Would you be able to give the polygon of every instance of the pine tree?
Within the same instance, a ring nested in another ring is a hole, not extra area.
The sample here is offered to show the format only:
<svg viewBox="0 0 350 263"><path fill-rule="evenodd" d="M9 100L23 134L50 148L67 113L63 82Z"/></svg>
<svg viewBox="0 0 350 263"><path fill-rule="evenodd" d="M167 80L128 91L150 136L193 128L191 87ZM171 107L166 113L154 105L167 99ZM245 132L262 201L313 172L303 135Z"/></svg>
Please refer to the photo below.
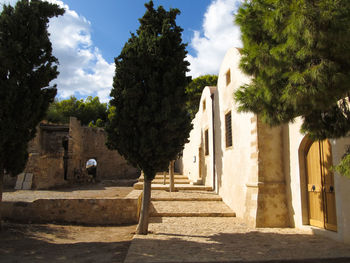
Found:
<svg viewBox="0 0 350 263"><path fill-rule="evenodd" d="M153 0L144 5L147 10L140 20L140 26L136 34L132 34L121 53L115 60L116 69L110 103L112 110L109 116L110 123L105 127L108 134L107 144L109 148L115 149L133 165L144 172L144 187L141 214L137 234L148 234L148 215L151 191L151 182L157 172L166 170L170 161L175 159L178 153L182 151L184 145L187 141L191 128L190 119L185 106L186 101L185 88L189 84L189 79L186 75L189 63L185 60L187 52L181 38L182 28L176 25L176 16L181 12L177 9L171 9L167 11L161 6L154 10Z"/></svg>
<svg viewBox="0 0 350 263"><path fill-rule="evenodd" d="M246 73L254 77L251 83L240 88L235 94L235 98L240 104L240 111L250 111L258 114L263 121L271 125L276 125L292 121L300 115L303 119L302 131L308 133L315 139L320 139L344 136L350 129L350 115L345 100L348 96L350 85L350 0L294 0L290 1L278 0L274 1L264 0L252 0L244 3L239 10L235 22L241 26L243 44L241 65L241 69Z"/></svg>
<svg viewBox="0 0 350 263"><path fill-rule="evenodd" d="M188 111L191 116L192 120L195 116L198 111L201 97L204 87L209 86L216 86L217 84L218 76L214 75L204 75L196 78L192 80L188 86L186 88L186 93L188 97L187 106Z"/></svg>
<svg viewBox="0 0 350 263"><path fill-rule="evenodd" d="M56 88L48 86L50 82L58 76L57 66L58 62L52 54L52 49L47 28L49 18L63 14L64 10L55 5L37 0L21 0L13 7L9 5L4 5L0 17L0 203L2 199L3 176L5 172L15 175L24 169L28 156L27 148L28 142L35 136L37 124L44 118L46 111L56 94Z"/></svg>

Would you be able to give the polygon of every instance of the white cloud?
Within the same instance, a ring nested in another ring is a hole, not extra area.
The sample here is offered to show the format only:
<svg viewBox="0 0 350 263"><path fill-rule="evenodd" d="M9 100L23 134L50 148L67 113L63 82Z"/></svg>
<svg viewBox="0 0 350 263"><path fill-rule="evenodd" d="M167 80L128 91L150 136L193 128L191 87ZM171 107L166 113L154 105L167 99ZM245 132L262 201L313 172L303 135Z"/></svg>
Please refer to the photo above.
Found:
<svg viewBox="0 0 350 263"><path fill-rule="evenodd" d="M51 84L57 84L59 98L67 98L71 95L75 95L85 97L91 95L93 96L98 95L101 101L105 102L109 100L109 94L112 86L114 71L114 63L110 64L103 58L99 49L95 47L91 38L91 26L89 21L82 16L79 15L61 0L46 0L46 1L57 4L66 10L65 14L56 18L51 18L48 30L51 35L50 39L52 43L53 51L53 55L57 57L59 61L59 65L58 69L60 73L57 79L53 80ZM4 3L14 5L18 0L0 0L0 12Z"/></svg>
<svg viewBox="0 0 350 263"><path fill-rule="evenodd" d="M59 67L60 74L57 79L52 82L57 84L59 97L66 98L74 94L83 96L94 95L98 95L101 101L108 101L109 92L111 91L114 72L114 63L110 64L103 58L99 49L93 45L91 38L91 27L90 22L83 17L78 15L74 10L70 10L68 6L59 0L46 0L57 4L66 9L65 15L51 19L49 26L50 37L53 47L53 53L58 59L60 64Z"/></svg>
<svg viewBox="0 0 350 263"><path fill-rule="evenodd" d="M18 0L0 0L0 11L2 11L2 6L5 5L9 5L14 6Z"/></svg>
<svg viewBox="0 0 350 263"><path fill-rule="evenodd" d="M79 15L60 0L46 0L57 4L66 9L64 16L51 19L49 26L49 30L53 47L53 54L58 58L60 63L59 67L60 75L52 82L57 84L59 97L66 98L74 94L79 96L98 95L102 101L108 101L108 97L112 84L114 72L114 63L109 64L102 56L98 48L94 46L91 36L91 24L84 17ZM196 53L195 55L188 55L187 59L191 64L189 74L195 77L206 74L218 74L219 68L226 51L233 46L239 47L242 46L240 39L240 30L234 23L234 14L237 10L237 7L245 0L213 0L207 9L204 18L202 29L203 33L199 31L194 31L194 35L191 41L190 45ZM7 3L14 4L17 0L0 0L0 3Z"/></svg>
<svg viewBox="0 0 350 263"><path fill-rule="evenodd" d="M223 58L228 49L232 47L240 47L242 46L240 38L240 28L234 24L234 15L236 12L238 7L244 0L214 0L208 8L204 16L203 28L203 35L198 31L194 31L194 35L191 41L190 46L195 50L196 54L195 56L188 55L187 59L191 63L190 68L190 74L193 78L206 74L218 74L219 69Z"/></svg>

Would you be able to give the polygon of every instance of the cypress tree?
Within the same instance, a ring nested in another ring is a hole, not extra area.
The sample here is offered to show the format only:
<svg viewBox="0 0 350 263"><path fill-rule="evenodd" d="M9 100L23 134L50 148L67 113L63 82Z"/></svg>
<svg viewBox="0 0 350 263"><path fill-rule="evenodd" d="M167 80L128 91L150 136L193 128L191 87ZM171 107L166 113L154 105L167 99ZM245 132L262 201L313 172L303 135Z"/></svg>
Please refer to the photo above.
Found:
<svg viewBox="0 0 350 263"><path fill-rule="evenodd" d="M47 29L49 18L63 14L64 10L53 4L36 0L21 0L13 7L9 5L4 5L0 17L0 202L2 198L2 189L4 172L15 175L24 169L28 157L27 146L29 141L34 138L37 124L44 118L49 105L53 101L56 94L56 86L50 86L50 82L58 76L57 66L58 61L52 54L52 48Z"/></svg>
<svg viewBox="0 0 350 263"><path fill-rule="evenodd" d="M107 145L110 149L115 149L132 164L144 172L144 187L141 214L137 234L148 234L148 215L151 191L151 182L157 172L166 170L170 161L175 159L178 153L182 151L191 130L190 118L186 110L186 102L185 87L189 84L189 79L186 75L189 63L185 59L187 53L185 49L186 45L182 43L181 35L182 29L176 25L176 16L181 12L177 9L171 9L167 11L161 6L154 10L153 0L145 4L147 10L140 20L140 26L136 34L132 34L121 53L115 60L116 67L110 104L112 109L109 115L109 123L106 128L108 134Z"/></svg>
<svg viewBox="0 0 350 263"><path fill-rule="evenodd" d="M300 115L303 119L302 131L309 134L315 139L320 139L344 136L350 130L349 111L345 100L348 96L350 85L350 0L293 0L289 1L279 0L274 1L264 0L252 0L244 3L239 10L235 20L241 27L243 44L241 65L241 69L246 73L254 77L251 83L240 88L235 94L235 98L240 104L239 110L257 113L263 121L271 125L276 125L292 121Z"/></svg>

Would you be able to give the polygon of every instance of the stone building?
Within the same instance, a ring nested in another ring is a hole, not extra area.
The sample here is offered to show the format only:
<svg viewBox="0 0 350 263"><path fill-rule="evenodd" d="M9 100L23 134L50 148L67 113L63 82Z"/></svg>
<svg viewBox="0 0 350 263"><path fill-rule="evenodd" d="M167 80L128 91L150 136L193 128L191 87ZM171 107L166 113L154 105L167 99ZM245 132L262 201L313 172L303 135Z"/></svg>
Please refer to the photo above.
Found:
<svg viewBox="0 0 350 263"><path fill-rule="evenodd" d="M238 48L232 48L227 52L220 69L217 87L206 87L203 91L198 112L193 122L194 129L190 132L190 142L186 145L179 165L184 175L188 176L194 183L202 183L213 188L236 213L238 217L244 218L252 227L286 227L311 228L315 233L319 233L350 244L350 180L332 172L331 166L338 163L350 143L350 137L320 142L313 142L305 135L300 133L301 119L296 119L294 123L272 128L262 123L257 115L250 113L237 113L237 105L233 98L233 93L241 86L249 82L250 78L239 70L240 53Z"/></svg>
<svg viewBox="0 0 350 263"><path fill-rule="evenodd" d="M116 179L126 179L137 178L140 172L135 168L129 165L124 158L119 155L117 151L111 151L105 146L106 134L102 128L94 128L81 126L79 121L75 118L71 116L69 125L58 125L41 123L38 128L36 137L29 143L29 157L26 168L22 174L17 177L17 188L36 189L48 189L54 187L87 182L95 180ZM30 177L29 184L24 187L27 177ZM91 163L95 164L91 170ZM93 170L93 173L88 172Z"/></svg>

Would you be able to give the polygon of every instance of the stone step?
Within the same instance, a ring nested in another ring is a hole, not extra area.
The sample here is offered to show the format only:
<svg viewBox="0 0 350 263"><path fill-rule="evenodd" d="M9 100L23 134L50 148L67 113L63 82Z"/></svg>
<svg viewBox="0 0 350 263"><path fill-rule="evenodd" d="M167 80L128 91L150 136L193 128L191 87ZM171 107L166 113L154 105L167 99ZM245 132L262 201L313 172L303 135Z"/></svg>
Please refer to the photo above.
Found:
<svg viewBox="0 0 350 263"><path fill-rule="evenodd" d="M172 192L161 190L153 190L151 193L151 200L154 201L222 201L222 198L214 192L208 191L182 191Z"/></svg>
<svg viewBox="0 0 350 263"><path fill-rule="evenodd" d="M191 202L183 201L169 201L171 202L163 201L151 201L150 216L153 217L235 217L236 215L228 206L221 201L195 201Z"/></svg>
<svg viewBox="0 0 350 263"><path fill-rule="evenodd" d="M175 189L178 190L189 190L208 191L212 191L212 187L208 186L200 185L182 184L175 184ZM169 184L164 184L166 185L160 184L152 184L152 190L169 190ZM137 190L142 190L143 188L143 183L141 182L136 182L133 187Z"/></svg>
<svg viewBox="0 0 350 263"><path fill-rule="evenodd" d="M190 180L186 179L175 179L174 182L176 184L190 184L191 182ZM152 179L152 184L164 184L164 180L165 179L154 179L153 181ZM169 180L168 178L165 182L167 184L169 184ZM138 182L143 182L143 179L142 181L138 180L140 181Z"/></svg>
<svg viewBox="0 0 350 263"><path fill-rule="evenodd" d="M174 179L177 180L177 179L184 180L188 180L188 177L183 175L179 175L181 174L178 175L174 175ZM156 175L154 180L160 179L158 180L164 180L164 176L159 174ZM144 177L142 176L140 176L139 179L139 181L144 181ZM168 180L169 180L169 176L167 173L166 178Z"/></svg>
<svg viewBox="0 0 350 263"><path fill-rule="evenodd" d="M188 177L184 175L180 174L174 174L174 179L188 179ZM157 179L162 179L164 178L164 175L162 174L158 174L154 177ZM168 180L170 178L169 174L166 174L165 176Z"/></svg>
<svg viewBox="0 0 350 263"><path fill-rule="evenodd" d="M164 173L163 172L159 172L155 174L157 175L155 176L161 175L162 177ZM178 172L174 172L174 175L177 176L179 175L182 176L182 174ZM169 173L170 172L166 171L166 174L169 175Z"/></svg>

